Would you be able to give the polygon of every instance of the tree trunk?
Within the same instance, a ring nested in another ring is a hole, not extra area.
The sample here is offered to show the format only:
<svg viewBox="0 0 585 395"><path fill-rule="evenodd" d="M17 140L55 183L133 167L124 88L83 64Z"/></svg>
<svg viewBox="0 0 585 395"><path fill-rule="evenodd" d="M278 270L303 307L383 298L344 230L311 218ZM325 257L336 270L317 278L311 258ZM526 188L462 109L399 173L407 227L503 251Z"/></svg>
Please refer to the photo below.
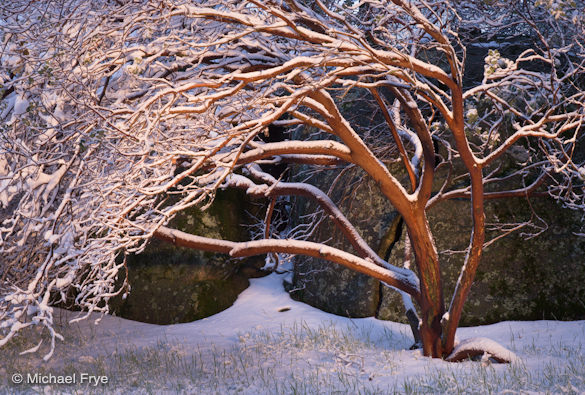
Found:
<svg viewBox="0 0 585 395"><path fill-rule="evenodd" d="M441 320L445 311L444 307L442 283L437 252L424 209L413 213L411 217L406 219L417 266L419 273L421 294L419 303L421 308L421 333L424 355L439 358L443 357L442 336L442 329Z"/></svg>
<svg viewBox="0 0 585 395"><path fill-rule="evenodd" d="M455 289L449 309L449 319L446 325L444 339L444 348L446 353L451 353L455 345L455 335L462 313L464 304L467 298L475 276L483 251L483 246L485 239L485 226L484 193L483 178L481 169L475 169L471 168L470 172L472 184L472 211L473 229L468 252L458 280Z"/></svg>

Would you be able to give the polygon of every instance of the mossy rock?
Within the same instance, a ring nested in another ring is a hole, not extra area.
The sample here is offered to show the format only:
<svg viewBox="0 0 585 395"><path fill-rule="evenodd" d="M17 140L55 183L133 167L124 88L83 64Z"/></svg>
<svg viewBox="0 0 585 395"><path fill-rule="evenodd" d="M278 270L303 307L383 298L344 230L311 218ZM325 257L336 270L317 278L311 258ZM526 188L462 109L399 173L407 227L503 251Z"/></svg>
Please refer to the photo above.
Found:
<svg viewBox="0 0 585 395"><path fill-rule="evenodd" d="M129 280L132 285L132 291L126 299L115 308L116 314L128 319L156 324L168 324L188 322L206 317L217 313L231 306L237 297L249 284L248 279L244 276L237 274L231 274L207 264L176 264L165 263L161 264L134 264L129 271Z"/></svg>
<svg viewBox="0 0 585 395"><path fill-rule="evenodd" d="M486 202L486 223L495 222L496 218L501 223L531 219L530 205L549 228L537 237L529 238L518 231L498 240L486 248L462 315L461 326L486 324L508 320L534 320L543 319L566 320L585 319L585 239L574 234L581 224L581 214L564 208L554 200L547 198L533 198L529 205L525 199L516 198ZM429 212L429 220L439 252L446 299L451 297L465 256L463 252L468 245L471 226L470 205L467 200L444 201ZM379 313L379 318L404 321L400 298L394 291L388 290L384 292ZM400 264L403 251L401 242L393 253L391 263ZM487 232L487 241L496 236L497 232Z"/></svg>
<svg viewBox="0 0 585 395"><path fill-rule="evenodd" d="M109 302L111 311L122 317L139 321L158 324L168 324L193 321L219 312L231 306L239 294L249 285L248 278L264 275L259 269L263 264L263 257L253 257L245 259L234 259L224 254L218 254L174 246L153 238L142 254L127 257L128 279L131 289L126 299L116 297ZM244 226L247 220L245 211L254 210L254 206L240 190L219 191L213 203L205 212L193 207L178 214L168 226L192 234L234 241L243 241L249 237Z"/></svg>

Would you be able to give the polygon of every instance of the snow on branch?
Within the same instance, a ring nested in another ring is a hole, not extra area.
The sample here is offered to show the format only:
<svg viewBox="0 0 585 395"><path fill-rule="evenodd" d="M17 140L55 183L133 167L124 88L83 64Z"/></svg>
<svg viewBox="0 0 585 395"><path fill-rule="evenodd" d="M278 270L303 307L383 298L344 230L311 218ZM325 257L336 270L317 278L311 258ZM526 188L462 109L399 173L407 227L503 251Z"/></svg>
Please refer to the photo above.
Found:
<svg viewBox="0 0 585 395"><path fill-rule="evenodd" d="M500 363L516 363L521 360L512 352L506 349L494 341L487 338L470 338L464 340L457 344L451 354L445 359L450 362L459 362L471 359L481 355L482 361L488 361L492 359Z"/></svg>
<svg viewBox="0 0 585 395"><path fill-rule="evenodd" d="M585 110L582 23L552 16L546 9L536 9L541 20L565 23L550 39L527 16L522 19L539 44L509 59L493 49L486 58L483 79L464 86L465 43L458 33L476 12L449 2L400 1L362 1L348 7L329 2L210 0L203 2L105 2L16 0L0 14L0 257L0 346L29 326L43 326L51 336L50 355L59 336L54 329L51 307L70 298L85 312L108 312L108 299L127 290L125 256L140 253L152 237L239 256L280 252L321 257L370 275L414 296L433 319L423 319L423 332L440 327L435 318L443 316L439 262L425 209L443 197L470 197L474 206L470 249L451 317L457 317L481 256L484 198L544 191L575 209L585 209L583 159L574 153L582 135ZM175 215L190 207L209 207L218 188L239 186L258 196L302 195L315 199L350 241L359 256L307 240L268 240L235 243L185 235L164 228ZM258 164L295 163L316 172L352 165L374 181L382 197L401 214L410 233L419 279L409 270L391 267L372 251L327 193L308 183L291 183L253 176ZM523 170L512 173L527 184L506 191L484 190L484 181L503 178L498 163L506 157ZM271 141L270 130L276 125L286 129L280 141ZM489 28L518 15L489 19ZM435 184L442 168L449 168L449 176ZM443 185L438 198L430 198L436 184ZM458 317L449 331L452 341ZM438 353L427 343L426 354ZM404 187L405 173L412 186Z"/></svg>
<svg viewBox="0 0 585 395"><path fill-rule="evenodd" d="M212 251L227 253L234 257L243 257L264 254L272 252L281 253L306 255L330 261L371 276L387 283L417 298L419 293L416 276L406 268L399 271L388 270L373 263L371 259L364 259L335 248L319 243L295 240L269 239L235 243L193 235L173 229L162 227L154 231L154 236L175 245Z"/></svg>

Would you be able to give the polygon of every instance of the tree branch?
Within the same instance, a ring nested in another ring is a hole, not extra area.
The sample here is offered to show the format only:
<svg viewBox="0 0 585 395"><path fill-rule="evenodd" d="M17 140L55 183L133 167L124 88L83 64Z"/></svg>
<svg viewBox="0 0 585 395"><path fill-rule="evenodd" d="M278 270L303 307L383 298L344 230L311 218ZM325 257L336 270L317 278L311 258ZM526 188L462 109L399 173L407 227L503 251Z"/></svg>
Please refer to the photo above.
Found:
<svg viewBox="0 0 585 395"><path fill-rule="evenodd" d="M177 246L216 252L227 253L233 257L245 257L270 253L282 253L311 256L333 262L378 279L411 295L417 301L419 297L419 291L416 276L410 271L405 269L399 270L391 270L378 266L371 261L356 256L335 248L318 243L294 240L260 240L245 242L233 242L192 235L181 231L164 227L160 227L153 232L153 236L161 240Z"/></svg>

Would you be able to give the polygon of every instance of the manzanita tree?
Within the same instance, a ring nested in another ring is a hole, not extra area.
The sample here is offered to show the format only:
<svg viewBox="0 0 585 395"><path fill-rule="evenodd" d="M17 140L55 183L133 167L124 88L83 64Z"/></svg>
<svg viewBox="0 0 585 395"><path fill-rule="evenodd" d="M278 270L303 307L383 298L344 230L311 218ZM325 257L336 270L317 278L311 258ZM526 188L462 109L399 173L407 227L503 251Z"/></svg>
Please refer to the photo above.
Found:
<svg viewBox="0 0 585 395"><path fill-rule="evenodd" d="M405 301L415 300L421 316L419 329L425 356L446 357L454 351L455 334L485 243L484 200L525 195L538 190L550 193L577 208L583 207L582 182L585 172L575 153L585 115L583 84L582 5L566 3L561 14L551 13L551 5L526 2L503 9L492 2L369 0L356 2L283 0L127 1L49 1L15 2L1 12L0 114L0 320L1 346L28 326L42 325L52 334L51 354L56 336L51 304L75 294L75 303L87 312L107 310L107 300L127 288L116 288L116 277L124 275L126 254L141 252L153 236L178 245L243 257L258 254L302 254L321 258L372 276L403 293ZM332 166L354 166L376 182L379 192L403 216L413 253L414 268L392 266L373 251L327 193L308 183L291 183L271 176L261 164L295 163L325 171ZM238 188L267 199L266 230L259 239L239 243L193 235L165 227L178 212L194 205L208 206L218 188ZM451 302L445 306L438 255L426 215L430 207L450 197L471 199L473 226L466 258ZM275 200L282 196L304 196L314 200L351 243L353 250L345 251L308 239L278 238L269 230ZM487 56L483 80L464 85L466 39L472 25L480 36L506 23L507 33L530 38L532 45L510 60L494 49ZM373 139L351 123L340 108L345 96L354 92L369 96L385 126ZM272 124L291 130L283 141L269 142L262 138ZM513 146L516 168L498 166ZM386 163L393 159L402 163L404 177L392 173Z"/></svg>

